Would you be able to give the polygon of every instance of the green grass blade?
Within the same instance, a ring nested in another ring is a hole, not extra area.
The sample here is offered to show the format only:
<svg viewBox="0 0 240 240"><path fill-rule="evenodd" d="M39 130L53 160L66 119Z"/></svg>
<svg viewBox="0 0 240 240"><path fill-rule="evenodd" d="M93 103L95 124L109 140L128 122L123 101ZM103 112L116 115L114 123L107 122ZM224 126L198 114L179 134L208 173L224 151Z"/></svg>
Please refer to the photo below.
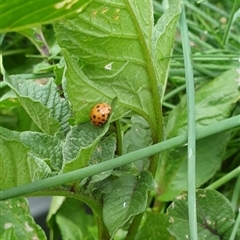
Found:
<svg viewBox="0 0 240 240"><path fill-rule="evenodd" d="M185 14L185 9L183 5L182 12L180 18L180 27L182 42L183 51L185 67L186 83L187 100L188 118L188 203L189 221L190 233L191 239L196 240L198 239L197 228L196 204L196 194L195 190L196 188L195 181L196 164L195 166L196 158L196 147L195 124L195 96L193 72L193 69L191 61L191 52L187 24Z"/></svg>
<svg viewBox="0 0 240 240"><path fill-rule="evenodd" d="M225 184L233 178L234 178L240 175L240 165L239 167L233 170L227 174L225 175L221 178L216 181L208 186L208 187L205 188L207 189L212 189L212 190L216 189L221 186Z"/></svg>
<svg viewBox="0 0 240 240"><path fill-rule="evenodd" d="M239 209L238 216L235 222L234 227L229 240L234 240L240 225L240 207Z"/></svg>
<svg viewBox="0 0 240 240"><path fill-rule="evenodd" d="M223 37L223 45L225 45L227 43L231 29L231 28L233 21L234 15L240 4L239 5L239 0L235 0L230 14L228 21L227 27Z"/></svg>

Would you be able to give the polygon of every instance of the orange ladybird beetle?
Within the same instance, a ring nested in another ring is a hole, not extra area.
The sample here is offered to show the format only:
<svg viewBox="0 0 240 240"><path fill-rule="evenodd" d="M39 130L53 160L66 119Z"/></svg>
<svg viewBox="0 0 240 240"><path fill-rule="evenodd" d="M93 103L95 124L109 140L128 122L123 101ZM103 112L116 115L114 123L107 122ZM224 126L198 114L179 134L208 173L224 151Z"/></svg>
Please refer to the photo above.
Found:
<svg viewBox="0 0 240 240"><path fill-rule="evenodd" d="M111 110L111 106L106 103L97 103L92 109L90 113L90 119L93 124L93 125L98 126L102 126L107 120L110 114Z"/></svg>

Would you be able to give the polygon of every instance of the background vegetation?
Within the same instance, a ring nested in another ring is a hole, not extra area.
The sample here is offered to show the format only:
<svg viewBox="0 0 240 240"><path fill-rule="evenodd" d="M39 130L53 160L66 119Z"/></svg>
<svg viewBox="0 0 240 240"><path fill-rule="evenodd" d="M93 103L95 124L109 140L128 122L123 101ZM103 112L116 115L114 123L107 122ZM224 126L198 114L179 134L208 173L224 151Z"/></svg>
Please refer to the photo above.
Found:
<svg viewBox="0 0 240 240"><path fill-rule="evenodd" d="M191 1L137 1L61 1L51 0L44 4L40 1L19 1L1 2L1 86L0 135L1 143L0 208L1 218L0 239L32 239L33 235L40 239L47 239L46 235L30 215L26 196L54 196L47 220L50 230L50 239L187 239L240 239L239 195L240 191L240 139L239 68L240 26L238 1L205 1L198 3ZM107 102L113 108L110 117L102 127L94 127L89 120L90 109L98 102Z"/></svg>

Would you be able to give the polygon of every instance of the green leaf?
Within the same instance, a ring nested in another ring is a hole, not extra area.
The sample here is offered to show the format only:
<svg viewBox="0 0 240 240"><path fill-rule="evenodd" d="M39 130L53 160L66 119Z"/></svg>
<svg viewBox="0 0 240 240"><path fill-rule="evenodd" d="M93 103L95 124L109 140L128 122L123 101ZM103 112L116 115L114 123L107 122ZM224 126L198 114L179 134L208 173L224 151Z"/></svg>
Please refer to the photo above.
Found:
<svg viewBox="0 0 240 240"><path fill-rule="evenodd" d="M22 143L29 147L31 154L43 160L48 159L50 160L50 165L53 170L55 170L59 171L61 168L63 163L62 148L63 144L57 137L35 132L24 132L20 134L20 139Z"/></svg>
<svg viewBox="0 0 240 240"><path fill-rule="evenodd" d="M67 172L75 170L83 167L87 165L94 150L97 144L100 140L103 135L107 132L109 127L109 123L107 123L102 127L97 127L93 125L88 121L88 122L75 126L71 130L68 134L66 138L65 143L63 147L63 155L64 159L63 172Z"/></svg>
<svg viewBox="0 0 240 240"><path fill-rule="evenodd" d="M123 138L124 154L146 147L152 144L151 133L151 132L147 123L142 117L137 116L133 116L131 119L131 123L132 123L131 127L126 133Z"/></svg>
<svg viewBox="0 0 240 240"><path fill-rule="evenodd" d="M160 108L159 83L161 82L159 78L156 61L159 56L155 54L157 43L153 45L153 16L152 1L132 1L116 0L114 1L105 1L104 5L100 2L94 1L89 5L83 14L79 14L76 18L55 24L55 29L56 35L67 65L66 75L67 81L67 93L78 122L82 122L86 121L89 110L89 106L101 101L108 102L117 95L118 101L114 114L113 119L114 121L132 110L146 119L152 129L152 133L156 134L156 129L162 127L158 123L161 113ZM167 74L166 68L164 69L165 77ZM175 32L175 22L172 31ZM160 36L157 32L155 39ZM179 5L179 1L175 2ZM171 52L170 48L167 52Z"/></svg>
<svg viewBox="0 0 240 240"><path fill-rule="evenodd" d="M36 239L47 240L46 236L44 232L34 221L30 214L30 213L27 201L25 198L13 198L15 199L10 199L6 201L0 201L0 215L1 219L0 224L0 237L5 240L10 239ZM2 236L6 237L6 234L8 238L2 238ZM7 229L7 233L5 233L6 231Z"/></svg>
<svg viewBox="0 0 240 240"><path fill-rule="evenodd" d="M153 180L151 174L148 172L142 172L140 178L135 177L131 175L121 177L113 181L111 185L111 190L108 194L104 195L103 204L103 218L104 222L108 229L111 236L113 236L119 228L120 228L132 217L146 210L148 196L147 198L148 191L152 189L153 185Z"/></svg>
<svg viewBox="0 0 240 240"><path fill-rule="evenodd" d="M1 127L0 146L1 144L0 159L0 168L2 173L0 177L0 185L1 189L5 189L25 184L31 182L39 180L46 177L49 171L48 167L44 162L39 159L34 158L29 152L29 148L19 141L17 134L8 130L3 130ZM8 137L5 136L8 131L10 133Z"/></svg>
<svg viewBox="0 0 240 240"><path fill-rule="evenodd" d="M161 98L163 98L167 82L167 80L170 64L169 58L167 58L171 56L173 50L173 46L175 39L176 34L175 30L177 25L182 6L182 3L176 0L171 0L173 1L169 1L169 8L165 10L162 16L154 27L153 38L153 43L156 49L155 53L155 57L157 62L157 72L159 77L161 89Z"/></svg>
<svg viewBox="0 0 240 240"><path fill-rule="evenodd" d="M142 117L138 116L133 116L131 119L132 124L130 129L124 134L123 139L123 154L129 153L151 145L152 143L151 132L147 123ZM139 172L147 169L149 165L149 160L147 158L131 163L132 169L138 172ZM129 166L123 166L126 170Z"/></svg>
<svg viewBox="0 0 240 240"><path fill-rule="evenodd" d="M146 239L157 240L161 239L168 240L172 240L176 239L167 231L167 229L171 224L169 220L171 218L165 214L158 214L150 212L147 212L146 214L147 216L142 227L141 228L138 232L136 237L135 240L141 240Z"/></svg>
<svg viewBox="0 0 240 240"><path fill-rule="evenodd" d="M92 196L96 199L101 199L103 193L102 188L103 190L108 182L109 181L102 181L104 180L111 176L114 170L110 169L111 170L104 171L100 173L84 179L80 181L81 191L83 191L85 195L86 194ZM108 136L103 138L98 144L95 149L89 161L89 165L97 164L98 163L112 159L114 157L116 149L116 138L115 134L112 134Z"/></svg>
<svg viewBox="0 0 240 240"><path fill-rule="evenodd" d="M47 0L49 1L33 0L28 1L20 0L14 1L1 1L0 6L1 12L1 16L0 20L1 24L0 32L17 31L26 28L28 28L42 24L52 23L54 21L77 14L80 12L82 12L88 3L92 1L89 0L71 1Z"/></svg>
<svg viewBox="0 0 240 240"><path fill-rule="evenodd" d="M58 92L57 87L50 79L46 85L41 85L31 81L27 81L16 75L10 76L5 76L5 80L8 84L16 93L20 102L25 109L39 128L45 133L52 135L59 131L65 132L69 131L69 125L68 120L71 115L70 109L66 100L60 97Z"/></svg>
<svg viewBox="0 0 240 240"><path fill-rule="evenodd" d="M27 37L34 45L37 49L41 55L41 56L46 58L47 57L49 56L48 47L47 43L44 37L41 26L37 26L39 27L29 28L25 29L20 31L19 34L20 33ZM46 64L47 64L45 61L43 62ZM34 68L36 68L35 66Z"/></svg>
<svg viewBox="0 0 240 240"><path fill-rule="evenodd" d="M116 149L116 135L114 134L112 134L102 139L102 141L100 141L92 155L90 160L90 164L97 164L97 163L112 159L114 156Z"/></svg>
<svg viewBox="0 0 240 240"><path fill-rule="evenodd" d="M238 83L236 80L239 76L238 69L239 68L235 67L230 70L225 72L215 79L207 83L202 86L196 91L195 100L195 105L196 111L195 115L197 127L206 126L230 117L234 105L239 99ZM168 118L167 125L167 138L171 138L187 131L187 116L186 99L185 95L177 106L170 114Z"/></svg>
<svg viewBox="0 0 240 240"><path fill-rule="evenodd" d="M219 169L222 163L222 159L226 149L228 136L226 133L220 133L197 141L196 148L196 187L199 187L213 176ZM161 189L163 192L159 199L162 201L167 201L171 200L176 196L180 194L188 189L187 174L188 169L187 162L187 147L181 147L183 148L173 149L163 153L161 158L165 161L169 161L165 166L164 170L167 174L163 176L161 172L162 181L164 184Z"/></svg>
<svg viewBox="0 0 240 240"><path fill-rule="evenodd" d="M6 229L1 233L0 234L0 239L9 240L18 240L14 232L14 228L13 227L9 227L11 228Z"/></svg>
<svg viewBox="0 0 240 240"><path fill-rule="evenodd" d="M101 141L99 143L95 149L95 150L93 153L89 162L89 164L97 164L97 163L112 159L114 157L116 149L116 138L115 134L111 134L111 135L105 138ZM105 179L110 176L113 170L111 169L112 170L105 171L95 175L91 177L91 180L89 181L89 185L94 183L99 182Z"/></svg>
<svg viewBox="0 0 240 240"><path fill-rule="evenodd" d="M204 239L215 240L220 239L225 240L229 240L230 235L233 228L234 222L234 214L229 201L222 195L216 191L212 190L204 190L200 189L196 191L197 211L198 235L198 240L206 240ZM178 240L182 240L190 237L189 228L188 217L187 194L183 194L175 199L168 209L168 215L170 216L172 224L168 229L176 238Z"/></svg>
<svg viewBox="0 0 240 240"><path fill-rule="evenodd" d="M80 240L78 239L87 240L92 240L97 239L97 226L96 226L94 217L90 209L85 205L79 201L77 200L68 198L64 202L59 209L56 214L56 222L61 232L62 239L65 240Z"/></svg>
<svg viewBox="0 0 240 240"><path fill-rule="evenodd" d="M215 123L227 118L231 115L231 111L239 96L237 78L238 77L237 68L231 70L226 72L214 80L205 84L196 91L196 126L199 127ZM173 149L162 153L160 170L158 173L159 184L162 193L159 199L162 201L170 201L184 190L187 190L187 151L186 147L181 147L183 148ZM196 150L196 186L199 187L213 176L220 167L228 141L228 135L224 133L219 133L219 134L197 141ZM169 114L167 125L167 138L171 138L187 132L187 116L186 97L184 96L181 101L173 111Z"/></svg>

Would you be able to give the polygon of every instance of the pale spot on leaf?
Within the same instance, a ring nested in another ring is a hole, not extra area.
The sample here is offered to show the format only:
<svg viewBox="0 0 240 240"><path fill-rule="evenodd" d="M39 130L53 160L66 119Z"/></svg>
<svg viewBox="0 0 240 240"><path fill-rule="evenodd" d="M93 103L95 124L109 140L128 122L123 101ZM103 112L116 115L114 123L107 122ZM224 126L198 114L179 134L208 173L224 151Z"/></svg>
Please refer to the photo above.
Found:
<svg viewBox="0 0 240 240"><path fill-rule="evenodd" d="M28 222L25 222L25 228L27 232L32 232L34 229L29 226Z"/></svg>
<svg viewBox="0 0 240 240"><path fill-rule="evenodd" d="M10 222L4 224L4 229L8 229L12 227L14 225Z"/></svg>
<svg viewBox="0 0 240 240"><path fill-rule="evenodd" d="M78 0L64 0L60 2L55 4L54 7L57 9L63 8L65 7L66 9L70 9L74 4L78 2Z"/></svg>
<svg viewBox="0 0 240 240"><path fill-rule="evenodd" d="M112 62L106 65L105 66L104 68L107 70L111 70L112 68L112 64L115 62Z"/></svg>

